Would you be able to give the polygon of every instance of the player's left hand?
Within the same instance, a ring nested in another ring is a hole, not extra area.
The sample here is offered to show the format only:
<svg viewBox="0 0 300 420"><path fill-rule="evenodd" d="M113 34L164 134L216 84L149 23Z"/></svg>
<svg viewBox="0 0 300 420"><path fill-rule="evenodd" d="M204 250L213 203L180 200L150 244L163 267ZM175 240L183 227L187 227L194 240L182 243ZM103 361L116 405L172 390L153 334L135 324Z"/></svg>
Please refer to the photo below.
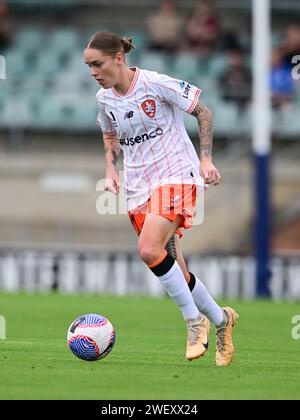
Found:
<svg viewBox="0 0 300 420"><path fill-rule="evenodd" d="M221 181L221 177L219 172L215 166L214 165L211 159L206 157L207 158L202 158L200 161L200 175L204 178L205 184L214 184L214 186L218 185Z"/></svg>

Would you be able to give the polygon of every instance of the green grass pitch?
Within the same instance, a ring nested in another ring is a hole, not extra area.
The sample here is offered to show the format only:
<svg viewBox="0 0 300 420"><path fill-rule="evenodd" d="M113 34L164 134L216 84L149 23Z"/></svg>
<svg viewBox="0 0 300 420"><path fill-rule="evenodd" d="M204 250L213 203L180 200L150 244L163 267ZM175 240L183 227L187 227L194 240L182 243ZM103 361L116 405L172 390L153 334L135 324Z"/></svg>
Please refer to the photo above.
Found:
<svg viewBox="0 0 300 420"><path fill-rule="evenodd" d="M142 297L123 297L78 295L74 296L57 295L0 294L0 314L6 317L8 339L0 341L0 399L94 399L98 400L165 399L169 400L236 399L300 399L300 340L294 340L291 335L293 315L300 315L300 305L295 303L273 303L265 301L245 302L221 302L234 306L241 316L234 334L237 352L234 364L227 368L217 368L214 363L214 333L212 329L209 353L201 360L189 362L184 359L186 339L185 325L178 310L169 299L153 299ZM116 344L112 352L106 359L96 362L85 362L75 358L67 348L66 333L71 322L78 316L88 312L101 314L109 318L116 328Z"/></svg>

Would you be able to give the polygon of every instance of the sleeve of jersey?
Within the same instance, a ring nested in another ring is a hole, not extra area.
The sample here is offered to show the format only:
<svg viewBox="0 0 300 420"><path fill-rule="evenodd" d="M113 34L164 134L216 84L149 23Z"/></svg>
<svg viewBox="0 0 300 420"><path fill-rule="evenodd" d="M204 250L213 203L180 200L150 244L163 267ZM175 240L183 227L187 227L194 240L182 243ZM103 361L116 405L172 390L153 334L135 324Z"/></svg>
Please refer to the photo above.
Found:
<svg viewBox="0 0 300 420"><path fill-rule="evenodd" d="M96 121L97 125L100 126L101 130L103 134L113 134L116 132L109 117L107 115L102 107L99 103L97 103L98 111L98 113Z"/></svg>
<svg viewBox="0 0 300 420"><path fill-rule="evenodd" d="M201 89L187 82L175 79L165 75L161 75L161 77L157 80L156 84L159 91L164 100L171 104L176 106L185 112L192 113L196 106L198 102L199 97L201 93Z"/></svg>

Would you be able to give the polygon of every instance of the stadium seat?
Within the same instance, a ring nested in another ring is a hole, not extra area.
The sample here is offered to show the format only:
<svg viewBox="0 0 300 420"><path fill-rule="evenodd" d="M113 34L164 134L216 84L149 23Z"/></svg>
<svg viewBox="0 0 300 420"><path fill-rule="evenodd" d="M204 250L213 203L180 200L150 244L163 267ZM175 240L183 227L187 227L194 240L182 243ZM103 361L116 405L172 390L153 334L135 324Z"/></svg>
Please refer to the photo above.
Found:
<svg viewBox="0 0 300 420"><path fill-rule="evenodd" d="M212 102L217 98L219 98L219 90L217 82L214 77L206 76L199 76L195 78L191 81L195 84L194 85L200 88L202 92L201 91L200 99L208 105Z"/></svg>
<svg viewBox="0 0 300 420"><path fill-rule="evenodd" d="M75 107L78 102L78 97L75 95L63 96L53 95L49 95L46 101L41 100L37 115L35 122L35 128L44 129L48 129L53 130L60 129L62 130L72 128L74 120L73 116Z"/></svg>
<svg viewBox="0 0 300 420"><path fill-rule="evenodd" d="M95 97L92 95L85 95L83 96L75 92L76 93L69 93L57 95L50 95L47 97L47 101L41 101L35 124L35 128L55 130L69 130L88 129L95 130L97 129L96 122L97 111Z"/></svg>
<svg viewBox="0 0 300 420"><path fill-rule="evenodd" d="M18 96L12 96L7 99L3 105L1 113L0 126L7 128L26 128L30 127L34 116L33 113L30 102L27 98L23 98Z"/></svg>
<svg viewBox="0 0 300 420"><path fill-rule="evenodd" d="M64 71L72 73L76 72L80 75L84 76L85 77L89 77L90 73L89 67L85 64L85 63L83 55L83 51L79 49L77 49L72 55L67 62Z"/></svg>
<svg viewBox="0 0 300 420"><path fill-rule="evenodd" d="M47 43L51 49L55 50L58 52L66 52L66 53L70 52L76 48L80 46L79 37L78 33L75 29L69 28L61 28L59 29L55 29L50 35L47 40Z"/></svg>
<svg viewBox="0 0 300 420"><path fill-rule="evenodd" d="M38 101L42 98L47 97L44 95L47 95L51 81L48 77L44 77L40 75L30 75L32 76L27 76L20 80L20 85L18 91L20 95L26 97L31 103L34 101Z"/></svg>
<svg viewBox="0 0 300 420"><path fill-rule="evenodd" d="M48 76L53 76L57 74L60 70L62 67L62 57L60 53L57 51L52 49L50 50L46 50L37 55L37 60L33 70L33 72L37 74L37 75Z"/></svg>
<svg viewBox="0 0 300 420"><path fill-rule="evenodd" d="M74 126L79 130L90 130L95 131L98 127L96 123L97 111L96 102L93 97L88 95L82 97L80 104L78 103L74 110Z"/></svg>
<svg viewBox="0 0 300 420"><path fill-rule="evenodd" d="M222 73L226 70L227 66L227 60L225 55L221 53L210 58L209 65L209 74L214 77L217 78L219 78Z"/></svg>
<svg viewBox="0 0 300 420"><path fill-rule="evenodd" d="M15 48L8 51L5 56L6 62L6 72L7 78L8 80L12 80L20 77L27 73L29 68L26 51L21 48Z"/></svg>
<svg viewBox="0 0 300 420"><path fill-rule="evenodd" d="M9 79L5 79L7 80L2 80L0 81L1 85L0 96L0 101L3 100L13 94L17 91L18 85L14 82L16 81Z"/></svg>
<svg viewBox="0 0 300 420"><path fill-rule="evenodd" d="M239 127L239 132L240 130L242 135L243 134L251 135L252 130L253 126L253 117L254 119L253 112L253 105L251 104L248 108L244 110L242 114L239 115L239 119L238 123ZM273 133L277 133L279 128L281 124L280 113L277 113L279 112L273 110L272 113L271 117L272 131Z"/></svg>
<svg viewBox="0 0 300 420"><path fill-rule="evenodd" d="M20 28L16 33L14 40L15 44L17 48L20 48L25 52L32 50L37 50L41 48L45 40L45 35L42 30L41 28L35 28L32 27L28 28Z"/></svg>
<svg viewBox="0 0 300 420"><path fill-rule="evenodd" d="M299 138L300 134L300 118L299 120L300 112L300 104L296 104L292 107L288 107L285 109L281 111L280 120L280 126L278 129L278 134L282 136L282 137L291 138Z"/></svg>
<svg viewBox="0 0 300 420"><path fill-rule="evenodd" d="M198 59L194 55L190 54L181 54L177 55L173 63L173 70L172 72L174 76L175 77L179 79L185 80L190 82L198 76L200 70L199 63Z"/></svg>
<svg viewBox="0 0 300 420"><path fill-rule="evenodd" d="M166 62L166 57L163 55L158 53L150 52L145 51L140 58L139 62L139 66L140 68L158 72L158 73L167 74L169 73L169 67L167 63Z"/></svg>
<svg viewBox="0 0 300 420"><path fill-rule="evenodd" d="M211 108L214 113L214 130L217 135L224 135L224 136L236 134L240 133L240 128L238 122L238 109L236 105L224 102L220 100L216 100L211 104Z"/></svg>
<svg viewBox="0 0 300 420"><path fill-rule="evenodd" d="M236 106L231 104L227 104L219 99L213 98L215 99L211 100L209 105L214 114L214 131L217 135L224 136L237 134L241 134L243 130L240 124L238 124L238 110ZM198 124L196 119L186 114L185 113L184 119L186 128L189 134L193 136L198 136Z"/></svg>
<svg viewBox="0 0 300 420"><path fill-rule="evenodd" d="M71 73L67 71L66 72L62 72L58 74L58 75L53 81L53 86L51 90L51 93L57 93L78 92L78 93L82 90L83 86L83 83L87 80L89 80L89 77L83 78L83 77L80 73L74 72ZM91 82L97 87L97 85L91 78Z"/></svg>

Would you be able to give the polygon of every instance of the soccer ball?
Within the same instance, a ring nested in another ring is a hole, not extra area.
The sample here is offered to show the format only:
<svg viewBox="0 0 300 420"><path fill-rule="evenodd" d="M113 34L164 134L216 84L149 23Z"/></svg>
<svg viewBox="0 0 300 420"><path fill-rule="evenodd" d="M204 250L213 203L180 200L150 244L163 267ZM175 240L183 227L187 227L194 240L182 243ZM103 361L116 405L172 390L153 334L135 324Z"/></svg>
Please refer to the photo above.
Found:
<svg viewBox="0 0 300 420"><path fill-rule="evenodd" d="M104 358L111 352L115 343L115 330L109 320L102 316L95 314L87 314L81 316L74 321L69 328L67 337L70 350L77 357L86 361L96 361Z"/></svg>

